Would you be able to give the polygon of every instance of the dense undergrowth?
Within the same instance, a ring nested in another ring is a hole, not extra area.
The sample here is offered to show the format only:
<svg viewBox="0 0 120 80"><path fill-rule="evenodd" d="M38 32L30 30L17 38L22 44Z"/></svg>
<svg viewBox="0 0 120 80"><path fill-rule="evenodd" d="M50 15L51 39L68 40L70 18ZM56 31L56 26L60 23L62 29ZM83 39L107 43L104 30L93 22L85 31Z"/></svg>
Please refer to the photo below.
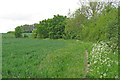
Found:
<svg viewBox="0 0 120 80"><path fill-rule="evenodd" d="M93 44L93 48L91 52L89 54L89 61L90 65L88 74L87 75L88 78L118 78L118 47L117 50L113 52L113 49L114 45L115 45L117 44L112 44L110 47L107 43L110 43L108 42L101 42L103 41L96 43Z"/></svg>

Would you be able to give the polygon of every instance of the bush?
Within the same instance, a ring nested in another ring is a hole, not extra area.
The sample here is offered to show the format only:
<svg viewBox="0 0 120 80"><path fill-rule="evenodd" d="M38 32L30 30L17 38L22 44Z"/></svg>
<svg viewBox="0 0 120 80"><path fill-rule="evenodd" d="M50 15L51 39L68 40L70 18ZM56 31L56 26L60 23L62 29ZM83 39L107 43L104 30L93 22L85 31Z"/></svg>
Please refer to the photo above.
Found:
<svg viewBox="0 0 120 80"><path fill-rule="evenodd" d="M37 38L37 29L34 29L32 33L32 38Z"/></svg>
<svg viewBox="0 0 120 80"><path fill-rule="evenodd" d="M57 39L62 38L62 36L64 33L65 26L65 22L66 16L61 16L59 15L55 16L54 14L54 18L40 21L40 23L34 26L37 28L37 32L38 36L37 34L38 37L36 38L46 39L44 38Z"/></svg>
<svg viewBox="0 0 120 80"><path fill-rule="evenodd" d="M22 28L23 27L19 26L15 28L15 37L17 38L21 38L22 36Z"/></svg>
<svg viewBox="0 0 120 80"><path fill-rule="evenodd" d="M28 38L28 35L26 34L24 34L24 38Z"/></svg>

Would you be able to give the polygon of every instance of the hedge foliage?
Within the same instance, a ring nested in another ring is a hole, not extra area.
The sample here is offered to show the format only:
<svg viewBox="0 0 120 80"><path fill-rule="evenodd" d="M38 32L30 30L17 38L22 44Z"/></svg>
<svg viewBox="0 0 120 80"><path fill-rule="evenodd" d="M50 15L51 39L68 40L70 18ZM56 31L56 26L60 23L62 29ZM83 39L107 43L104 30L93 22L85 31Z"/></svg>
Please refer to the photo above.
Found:
<svg viewBox="0 0 120 80"><path fill-rule="evenodd" d="M38 29L37 30L38 34L37 37L40 38L44 38L57 39L62 38L65 32L64 33L65 27L65 22L66 16L54 15L55 16L51 19L44 20L40 21L40 23L34 26Z"/></svg>
<svg viewBox="0 0 120 80"><path fill-rule="evenodd" d="M22 36L22 28L23 27L19 26L15 28L15 37L17 38L21 38Z"/></svg>

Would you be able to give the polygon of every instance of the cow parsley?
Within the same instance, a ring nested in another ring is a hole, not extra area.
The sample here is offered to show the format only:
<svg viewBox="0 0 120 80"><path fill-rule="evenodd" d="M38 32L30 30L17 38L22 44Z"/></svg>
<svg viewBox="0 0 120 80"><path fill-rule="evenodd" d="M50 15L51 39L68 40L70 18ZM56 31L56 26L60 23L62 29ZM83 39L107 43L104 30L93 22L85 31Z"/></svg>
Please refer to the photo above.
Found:
<svg viewBox="0 0 120 80"><path fill-rule="evenodd" d="M116 52L112 52L114 51L112 49L113 45L109 46L110 45L106 44L110 42L106 42L100 41L102 42L98 42L94 44L93 43L93 48L89 55L89 63L91 64L89 68L89 70L91 73L89 74L93 74L100 77L95 77L97 78L115 78L116 76L114 75L118 75L118 73L114 73L116 71L117 72L118 71L116 67L116 70L114 67L116 66L117 68L118 66L118 60L117 62L118 59L117 58L118 56ZM113 68L115 71L112 73L110 72L112 72ZM96 70L97 73L95 73ZM110 75L112 74L112 76Z"/></svg>

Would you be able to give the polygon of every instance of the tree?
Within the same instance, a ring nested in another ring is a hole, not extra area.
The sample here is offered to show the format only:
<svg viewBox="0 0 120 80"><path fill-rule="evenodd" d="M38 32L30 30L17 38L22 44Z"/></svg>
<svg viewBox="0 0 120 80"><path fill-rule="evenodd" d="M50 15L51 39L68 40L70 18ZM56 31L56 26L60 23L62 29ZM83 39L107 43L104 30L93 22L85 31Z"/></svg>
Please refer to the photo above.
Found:
<svg viewBox="0 0 120 80"><path fill-rule="evenodd" d="M103 10L102 10L100 14L98 12L97 15L90 17L92 18L87 21L89 22L84 22L88 24L83 24L84 27L83 28L81 32L81 36L80 34L81 38L80 39L94 42L99 41L112 41L113 44L113 42L115 43L119 41L117 41L118 39L118 26L117 22L118 18L118 10L115 6L111 5L111 7L109 3L105 5Z"/></svg>
<svg viewBox="0 0 120 80"><path fill-rule="evenodd" d="M55 16L51 19L44 20L40 21L40 23L36 25L35 25L37 29L39 39L40 38L48 38L55 39L62 38L62 37L65 32L64 33L65 27L65 22L66 16L57 15L53 15Z"/></svg>
<svg viewBox="0 0 120 80"><path fill-rule="evenodd" d="M104 7L105 4L106 6L105 2L101 2L97 1L98 2L92 2L89 0L87 1L83 0L79 0L79 4L81 8L82 13L85 15L90 18L91 17L95 15L96 14L100 13Z"/></svg>
<svg viewBox="0 0 120 80"><path fill-rule="evenodd" d="M21 38L22 36L22 28L23 27L19 26L15 28L15 37L17 38Z"/></svg>
<svg viewBox="0 0 120 80"><path fill-rule="evenodd" d="M80 0L81 6L80 8L76 10L73 14L70 14L70 11L69 13L70 17L66 20L65 30L66 36L72 39L78 39L90 41L97 42L95 41L101 40L105 41L106 40L115 40L116 43L117 39L117 33L118 35L117 26L118 28L117 21L117 14L118 12L116 7L110 2L106 3L102 2L90 2L90 1L86 4L85 2L85 5L83 0L83 2Z"/></svg>
<svg viewBox="0 0 120 80"><path fill-rule="evenodd" d="M83 14L80 8L76 10L75 13L69 15L71 16L67 19L66 18L65 32L68 37L72 39L76 38L80 33L82 29L82 27L80 25L84 23L84 21L86 21L88 17Z"/></svg>
<svg viewBox="0 0 120 80"><path fill-rule="evenodd" d="M36 23L32 25L30 25L26 24L21 26L23 30L23 33L32 33L33 30L37 28L35 27Z"/></svg>

